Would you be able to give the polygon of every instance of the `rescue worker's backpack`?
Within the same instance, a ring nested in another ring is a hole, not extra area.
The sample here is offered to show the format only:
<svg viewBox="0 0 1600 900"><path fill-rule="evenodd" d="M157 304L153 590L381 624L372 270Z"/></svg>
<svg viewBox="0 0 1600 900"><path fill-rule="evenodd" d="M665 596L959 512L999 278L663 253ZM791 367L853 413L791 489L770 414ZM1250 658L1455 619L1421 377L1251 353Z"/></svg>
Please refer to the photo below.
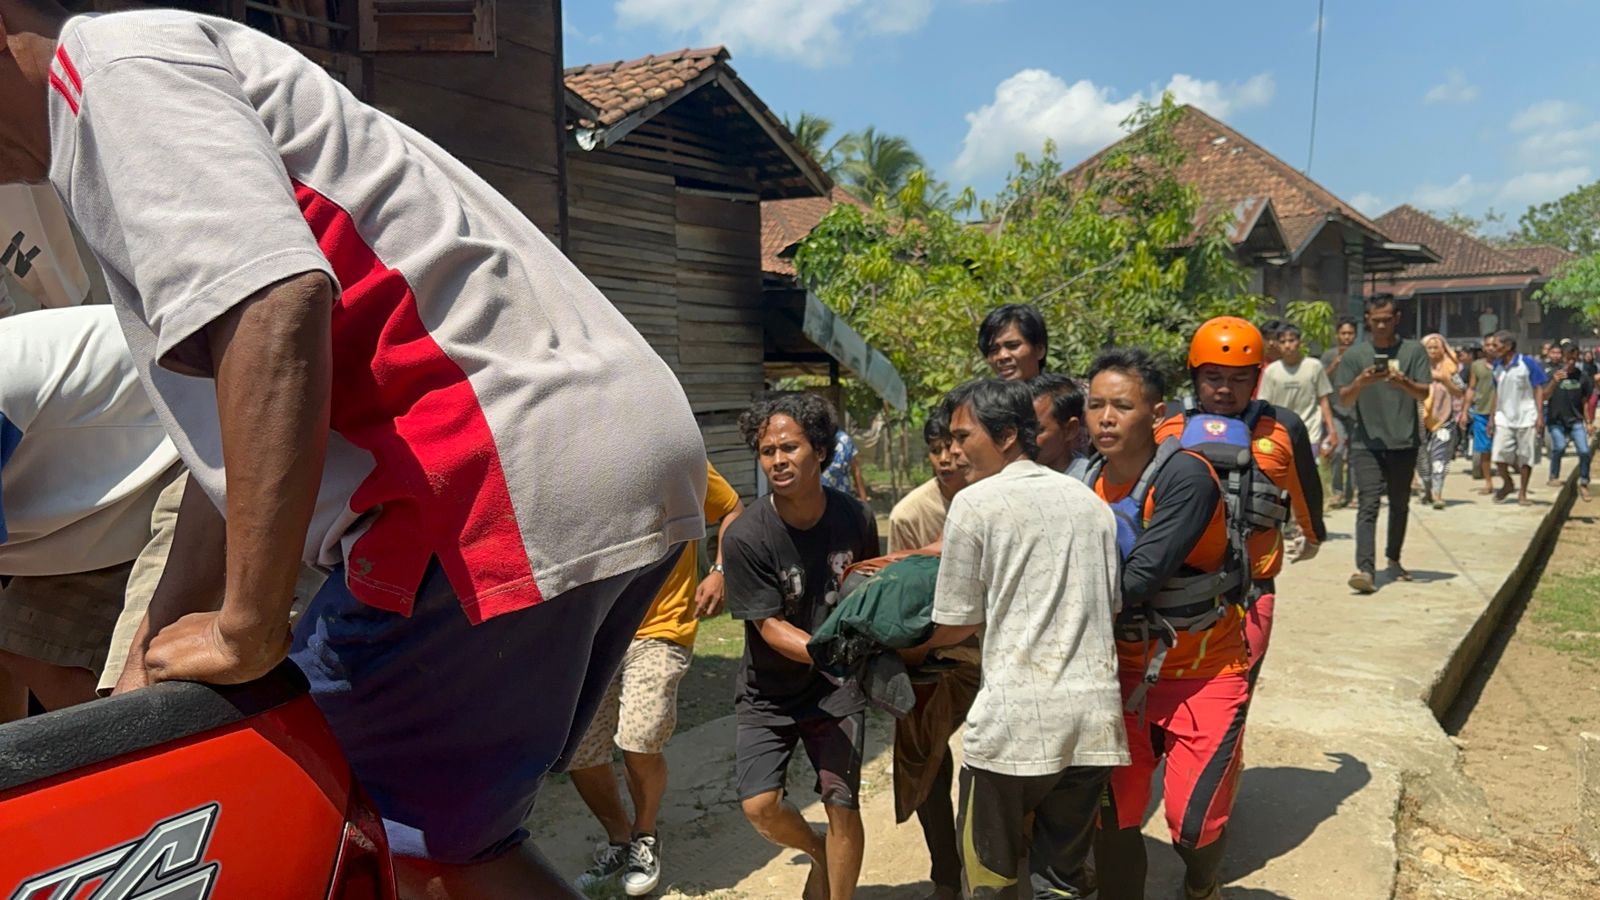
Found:
<svg viewBox="0 0 1600 900"><path fill-rule="evenodd" d="M1182 436L1164 440L1127 497L1110 504L1116 520L1119 555L1125 560L1145 528L1144 508L1150 491L1164 465L1185 449L1205 460L1221 486L1228 546L1222 567L1213 572L1173 577L1140 608L1125 607L1117 620L1117 637L1124 641L1161 642L1148 660L1143 683L1128 700L1128 709L1140 708L1149 686L1156 681L1167 650L1176 643L1177 631L1200 632L1212 627L1225 615L1229 604L1247 608L1256 598L1252 579L1253 563L1249 555L1248 538L1258 530L1282 527L1289 514L1288 496L1260 469L1253 454L1251 428L1241 419L1187 411ZM1097 455L1082 476L1092 488L1101 476L1105 461Z"/></svg>

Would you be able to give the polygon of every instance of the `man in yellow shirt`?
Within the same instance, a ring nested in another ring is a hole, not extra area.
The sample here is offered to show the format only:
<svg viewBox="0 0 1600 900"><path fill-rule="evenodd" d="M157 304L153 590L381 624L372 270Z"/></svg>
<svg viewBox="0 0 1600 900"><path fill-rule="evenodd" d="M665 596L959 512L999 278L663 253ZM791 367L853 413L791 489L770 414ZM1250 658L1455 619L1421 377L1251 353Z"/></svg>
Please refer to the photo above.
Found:
<svg viewBox="0 0 1600 900"><path fill-rule="evenodd" d="M627 896L645 896L655 889L661 876L656 820L668 781L664 749L676 725L678 684L689 667L699 619L721 612L725 595L720 537L744 509L737 493L709 464L704 514L708 524L720 520L718 556L708 575L696 587L697 544L689 543L644 618L582 741L572 755L568 772L582 799L607 831L608 843L596 853L594 865L577 880L581 888L619 877ZM623 751L625 780L635 810L631 821L623 806L611 765L613 744Z"/></svg>

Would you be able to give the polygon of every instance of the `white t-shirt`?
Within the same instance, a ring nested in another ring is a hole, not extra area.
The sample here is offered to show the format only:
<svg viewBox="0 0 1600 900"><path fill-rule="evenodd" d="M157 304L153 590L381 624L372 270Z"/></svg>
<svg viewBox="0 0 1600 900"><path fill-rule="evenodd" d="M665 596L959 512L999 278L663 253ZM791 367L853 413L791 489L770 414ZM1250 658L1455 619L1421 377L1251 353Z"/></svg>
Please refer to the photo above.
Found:
<svg viewBox="0 0 1600 900"><path fill-rule="evenodd" d="M113 310L106 305L37 311L0 319L0 358L6 361L0 382L0 575L56 575L90 571L133 560L150 539L150 510L179 457L141 386Z"/></svg>
<svg viewBox="0 0 1600 900"><path fill-rule="evenodd" d="M214 386L209 374L202 329L257 292L288 277L322 271L334 281L331 429L323 480L304 553L307 564L346 564L346 582L357 599L380 608L407 613L431 559L436 557L473 622L530 606L575 587L654 563L673 545L702 535L706 453L687 400L672 373L616 308L506 199L426 137L358 100L314 63L288 46L240 23L178 11L152 10L73 18L64 25L51 71L52 182L100 262L136 365L169 432L200 486L224 509L225 481Z"/></svg>
<svg viewBox="0 0 1600 900"><path fill-rule="evenodd" d="M1320 408L1320 399L1333 393L1332 385L1320 360L1305 356L1298 364L1292 367L1280 359L1267 366L1262 377L1259 399L1271 404L1289 409L1298 415L1305 424L1313 447L1319 446L1325 436Z"/></svg>
<svg viewBox="0 0 1600 900"><path fill-rule="evenodd" d="M0 266L42 307L57 308L82 304L90 289L90 283L60 199L49 184L0 184L0 260ZM9 279L0 279L0 315L11 314L17 306L9 295Z"/></svg>
<svg viewBox="0 0 1600 900"><path fill-rule="evenodd" d="M1496 409L1494 423L1496 427L1521 428L1532 428L1537 424L1538 406L1535 389L1547 383L1549 378L1537 361L1521 353L1514 355L1509 363L1503 364L1497 362L1494 367L1496 387Z"/></svg>
<svg viewBox="0 0 1600 900"><path fill-rule="evenodd" d="M1113 617L1119 598L1119 560L1114 517L1109 507L1079 481L1024 459L964 489L953 499L945 525L943 549L932 616L934 622L949 625L982 624L982 682L967 719L963 745L967 763L1000 774L1025 776L1054 774L1072 766L1112 766L1129 764L1113 636Z"/></svg>

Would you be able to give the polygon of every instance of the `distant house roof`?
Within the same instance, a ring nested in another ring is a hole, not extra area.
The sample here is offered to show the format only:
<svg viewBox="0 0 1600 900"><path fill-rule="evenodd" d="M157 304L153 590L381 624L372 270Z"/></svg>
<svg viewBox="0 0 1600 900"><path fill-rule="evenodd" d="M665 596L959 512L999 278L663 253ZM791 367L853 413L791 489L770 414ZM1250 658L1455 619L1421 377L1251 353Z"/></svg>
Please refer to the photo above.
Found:
<svg viewBox="0 0 1600 900"><path fill-rule="evenodd" d="M729 52L722 46L650 55L633 60L577 66L564 70L569 132L584 151L609 146L625 137L641 124L699 90L713 85L747 115L754 128L745 127L741 139L761 185L763 199L826 195L833 184L821 168L798 144L779 118L747 86L728 63Z"/></svg>
<svg viewBox="0 0 1600 900"><path fill-rule="evenodd" d="M1552 278L1561 266L1577 258L1577 255L1563 248L1550 245L1533 245L1529 246L1503 248L1502 252L1536 268L1544 278Z"/></svg>
<svg viewBox="0 0 1600 900"><path fill-rule="evenodd" d="M1409 266L1396 275L1402 278L1444 278L1468 275L1538 274L1538 267L1528 261L1515 258L1478 238L1455 228L1409 205L1402 205L1386 213L1377 220L1384 231L1398 239L1424 243L1440 255L1439 262Z"/></svg>
<svg viewBox="0 0 1600 900"><path fill-rule="evenodd" d="M1370 290L1406 296L1419 292L1427 293L1482 290L1510 290L1521 289L1550 278L1561 264L1573 258L1573 254L1559 248L1545 245L1516 248L1497 247L1409 205L1402 205L1386 213L1377 220L1378 225L1395 239L1425 244L1439 255L1439 261L1409 266L1393 274L1390 281L1369 286Z"/></svg>
<svg viewBox="0 0 1600 900"><path fill-rule="evenodd" d="M1180 179L1196 185L1203 199L1202 216L1208 218L1228 209L1235 213L1234 243L1241 243L1250 232L1238 233L1241 228L1256 226L1251 215L1269 200L1291 257L1298 257L1323 226L1332 221L1342 222L1364 233L1376 254L1381 254L1388 239L1374 222L1316 182L1236 131L1193 105L1184 105L1174 129L1174 137L1188 152L1178 172ZM1095 166L1119 141L1072 168L1069 177Z"/></svg>
<svg viewBox="0 0 1600 900"><path fill-rule="evenodd" d="M827 197L812 197L766 201L761 204L761 235L762 271L771 274L790 276L797 274L792 259L794 247L809 234L836 205L846 203L867 209L869 205L835 185Z"/></svg>

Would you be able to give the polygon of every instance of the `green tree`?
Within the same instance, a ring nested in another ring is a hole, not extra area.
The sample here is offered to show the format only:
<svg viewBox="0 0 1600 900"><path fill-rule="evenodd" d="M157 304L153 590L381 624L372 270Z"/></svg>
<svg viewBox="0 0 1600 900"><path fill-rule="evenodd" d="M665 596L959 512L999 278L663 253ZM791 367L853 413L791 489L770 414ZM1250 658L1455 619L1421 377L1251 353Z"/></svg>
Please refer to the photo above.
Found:
<svg viewBox="0 0 1600 900"><path fill-rule="evenodd" d="M1332 305L1324 301L1292 301L1287 304L1285 311L1285 318L1301 329L1303 342L1323 348L1332 346L1334 339L1335 312Z"/></svg>
<svg viewBox="0 0 1600 900"><path fill-rule="evenodd" d="M1576 310L1593 326L1600 326L1600 252L1596 252L1563 265L1557 272L1556 277L1546 284L1535 297L1541 301Z"/></svg>
<svg viewBox="0 0 1600 900"><path fill-rule="evenodd" d="M1490 207L1480 216L1473 216L1454 208L1445 212L1429 211L1430 215L1447 225L1457 230L1494 244L1503 244L1507 241L1504 237L1485 233L1488 227L1503 224L1506 216Z"/></svg>
<svg viewBox="0 0 1600 900"><path fill-rule="evenodd" d="M1600 181L1579 188L1557 200L1530 207L1519 219L1519 230L1514 236L1518 243L1549 244L1561 247L1583 256L1600 252Z"/></svg>
<svg viewBox="0 0 1600 900"><path fill-rule="evenodd" d="M801 111L797 119L791 121L786 115L783 119L783 124L794 136L798 145L808 153L831 177L836 166L835 152L839 142L829 143L827 139L833 128L833 123L828 118Z"/></svg>
<svg viewBox="0 0 1600 900"><path fill-rule="evenodd" d="M1180 112L1169 96L1158 106L1144 106L1128 121L1135 133L1085 174L1067 177L1051 145L1037 161L1018 155L1017 168L997 198L979 205L969 188L945 208L931 202L927 173L915 170L893 200L880 195L869 210L839 205L801 245L795 261L806 284L896 364L918 409L964 380L987 372L976 348L977 327L989 309L1004 303L1035 303L1050 323L1050 368L1081 374L1100 349L1111 344L1145 347L1179 372L1187 337L1202 320L1218 314L1254 315L1257 298L1244 293L1248 279L1227 238L1225 217L1202 218L1199 191L1176 176L1185 152L1171 134ZM977 208L984 225L964 221Z"/></svg>
<svg viewBox="0 0 1600 900"><path fill-rule="evenodd" d="M870 126L859 133L850 133L841 138L836 150L839 160L836 172L832 173L843 188L864 201L870 202L879 195L894 197L907 185L913 173L926 170L924 160L904 137L884 134Z"/></svg>

